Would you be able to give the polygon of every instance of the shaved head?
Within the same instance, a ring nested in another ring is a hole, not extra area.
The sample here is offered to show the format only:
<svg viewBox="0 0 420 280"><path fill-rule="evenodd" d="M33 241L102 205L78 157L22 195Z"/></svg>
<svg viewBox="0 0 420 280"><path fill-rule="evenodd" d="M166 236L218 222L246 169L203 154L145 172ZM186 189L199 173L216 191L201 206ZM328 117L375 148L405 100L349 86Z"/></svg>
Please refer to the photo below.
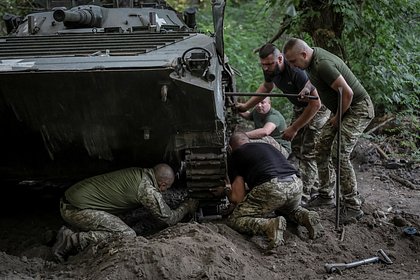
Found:
<svg viewBox="0 0 420 280"><path fill-rule="evenodd" d="M285 57L289 64L295 67L302 69L308 68L312 59L313 49L309 47L305 41L295 38L293 38L288 40L285 44L283 49L283 53Z"/></svg>
<svg viewBox="0 0 420 280"><path fill-rule="evenodd" d="M235 132L231 137L229 143L233 151L234 150L245 143L249 143L250 142L249 138L246 134L245 132Z"/></svg>
<svg viewBox="0 0 420 280"><path fill-rule="evenodd" d="M291 38L293 39L289 39L285 44L283 49L283 53L285 53L292 50L293 51L298 52L305 51L309 48L310 48L305 41L302 40L297 38Z"/></svg>
<svg viewBox="0 0 420 280"><path fill-rule="evenodd" d="M169 165L162 163L158 164L153 168L156 180L158 184L160 191L166 191L166 189L170 188L173 183L175 179L175 175L173 170Z"/></svg>

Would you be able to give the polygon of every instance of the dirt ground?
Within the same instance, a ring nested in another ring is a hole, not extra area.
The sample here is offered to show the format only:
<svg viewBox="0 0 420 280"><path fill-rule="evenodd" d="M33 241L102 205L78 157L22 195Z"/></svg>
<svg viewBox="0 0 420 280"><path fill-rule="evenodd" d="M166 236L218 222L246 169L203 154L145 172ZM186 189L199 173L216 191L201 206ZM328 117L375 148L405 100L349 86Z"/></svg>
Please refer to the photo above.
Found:
<svg viewBox="0 0 420 280"><path fill-rule="evenodd" d="M25 199L19 193L2 196L0 231L0 279L240 279L244 280L263 279L420 279L420 236L404 234L404 229L410 225L420 231L420 166L400 159L384 161L375 145L367 140L361 140L355 150L353 162L357 175L360 192L365 199L363 209L366 215L358 222L344 227L340 230L335 230L335 209L319 210L327 233L316 241L309 240L306 230L289 222L285 238L285 245L270 251L264 249L267 243L263 237L251 237L240 234L225 225L223 220L199 223L193 221L181 223L151 235L139 236L133 240L116 240L90 247L60 265L52 260L51 247L56 232L63 223L58 212L58 195L42 196L32 192ZM329 275L324 268L325 263L344 263L376 256L379 249L384 250L394 263L389 265L378 263L364 265ZM142 229L135 228L136 223L130 215L127 219L139 233Z"/></svg>

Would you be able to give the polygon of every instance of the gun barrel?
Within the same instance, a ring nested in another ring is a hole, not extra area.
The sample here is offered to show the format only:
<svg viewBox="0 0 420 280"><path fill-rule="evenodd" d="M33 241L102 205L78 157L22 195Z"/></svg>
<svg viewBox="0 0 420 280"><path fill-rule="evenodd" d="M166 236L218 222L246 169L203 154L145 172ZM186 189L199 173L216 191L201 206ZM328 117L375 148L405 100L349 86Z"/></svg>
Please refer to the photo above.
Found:
<svg viewBox="0 0 420 280"><path fill-rule="evenodd" d="M86 25L92 27L100 27L98 26L97 26L101 19L101 14L97 15L97 14L92 12L91 10L83 9L76 11L69 11L61 9L59 9L54 11L53 16L54 19L59 22L70 23L71 23L79 25Z"/></svg>

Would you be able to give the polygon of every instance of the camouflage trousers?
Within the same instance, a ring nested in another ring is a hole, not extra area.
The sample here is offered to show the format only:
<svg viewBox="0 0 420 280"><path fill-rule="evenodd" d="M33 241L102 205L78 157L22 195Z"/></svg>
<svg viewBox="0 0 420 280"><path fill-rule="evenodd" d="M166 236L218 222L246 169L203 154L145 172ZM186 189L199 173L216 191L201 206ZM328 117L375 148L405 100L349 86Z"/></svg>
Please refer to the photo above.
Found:
<svg viewBox="0 0 420 280"><path fill-rule="evenodd" d="M62 218L76 230L72 235L71 238L73 245L80 251L87 247L90 244L96 244L102 241L110 239L112 237L134 238L136 235L135 231L125 224L121 219L114 215L104 211L89 209L80 209L73 206L71 204L60 201L60 211Z"/></svg>
<svg viewBox="0 0 420 280"><path fill-rule="evenodd" d="M283 182L275 178L269 181L255 187L248 193L243 201L234 210L227 220L227 224L234 229L240 232L252 235L261 235L265 233L265 226L269 220L268 215L274 211L288 219L299 224L303 225L305 216L307 215L308 210L300 206L302 191L302 181L295 174L289 182Z"/></svg>
<svg viewBox="0 0 420 280"><path fill-rule="evenodd" d="M374 110L372 102L369 96L352 106L346 112L342 118L341 127L340 164L340 181L342 198L345 207L356 209L360 209L361 201L357 194L357 183L355 173L350 158L351 153L359 138L374 117ZM319 192L320 196L325 197L333 197L335 184L335 173L332 162L337 163L337 133L338 129L334 127L328 122L322 129L319 142L316 148L317 152L317 161L320 185Z"/></svg>
<svg viewBox="0 0 420 280"><path fill-rule="evenodd" d="M285 147L284 147L280 144L271 136L265 136L259 139L250 139L250 142L265 143L266 143L270 144L280 151L287 160L289 153Z"/></svg>
<svg viewBox="0 0 420 280"><path fill-rule="evenodd" d="M299 160L299 165L298 169L301 174L301 176L303 183L303 193L309 195L313 192L317 191L319 186L318 177L318 170L316 160L316 147L322 127L323 127L329 118L331 113L323 104L320 109L309 123L299 130L292 142L292 149L293 153ZM294 115L292 120L292 124L303 112L304 108L294 106Z"/></svg>

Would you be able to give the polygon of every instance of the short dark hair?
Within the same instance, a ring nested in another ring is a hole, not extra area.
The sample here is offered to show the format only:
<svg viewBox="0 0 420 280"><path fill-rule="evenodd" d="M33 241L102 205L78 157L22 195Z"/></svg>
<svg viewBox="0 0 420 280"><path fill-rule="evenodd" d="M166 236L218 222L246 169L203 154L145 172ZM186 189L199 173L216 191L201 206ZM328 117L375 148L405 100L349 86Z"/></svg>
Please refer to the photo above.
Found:
<svg viewBox="0 0 420 280"><path fill-rule="evenodd" d="M285 53L291 50L296 47L297 47L299 51L302 49L304 49L304 45L305 45L304 41L297 38L290 38L285 44L283 48L283 52Z"/></svg>
<svg viewBox="0 0 420 280"><path fill-rule="evenodd" d="M279 52L278 48L274 45L270 43L268 43L264 45L259 49L259 56L261 59L265 59L267 57L271 54L275 54L276 51Z"/></svg>
<svg viewBox="0 0 420 280"><path fill-rule="evenodd" d="M248 143L249 142L249 138L245 132L241 131L236 131L238 132L233 133L229 141L229 143L231 146L233 148L237 146L238 146L239 143L244 142Z"/></svg>

